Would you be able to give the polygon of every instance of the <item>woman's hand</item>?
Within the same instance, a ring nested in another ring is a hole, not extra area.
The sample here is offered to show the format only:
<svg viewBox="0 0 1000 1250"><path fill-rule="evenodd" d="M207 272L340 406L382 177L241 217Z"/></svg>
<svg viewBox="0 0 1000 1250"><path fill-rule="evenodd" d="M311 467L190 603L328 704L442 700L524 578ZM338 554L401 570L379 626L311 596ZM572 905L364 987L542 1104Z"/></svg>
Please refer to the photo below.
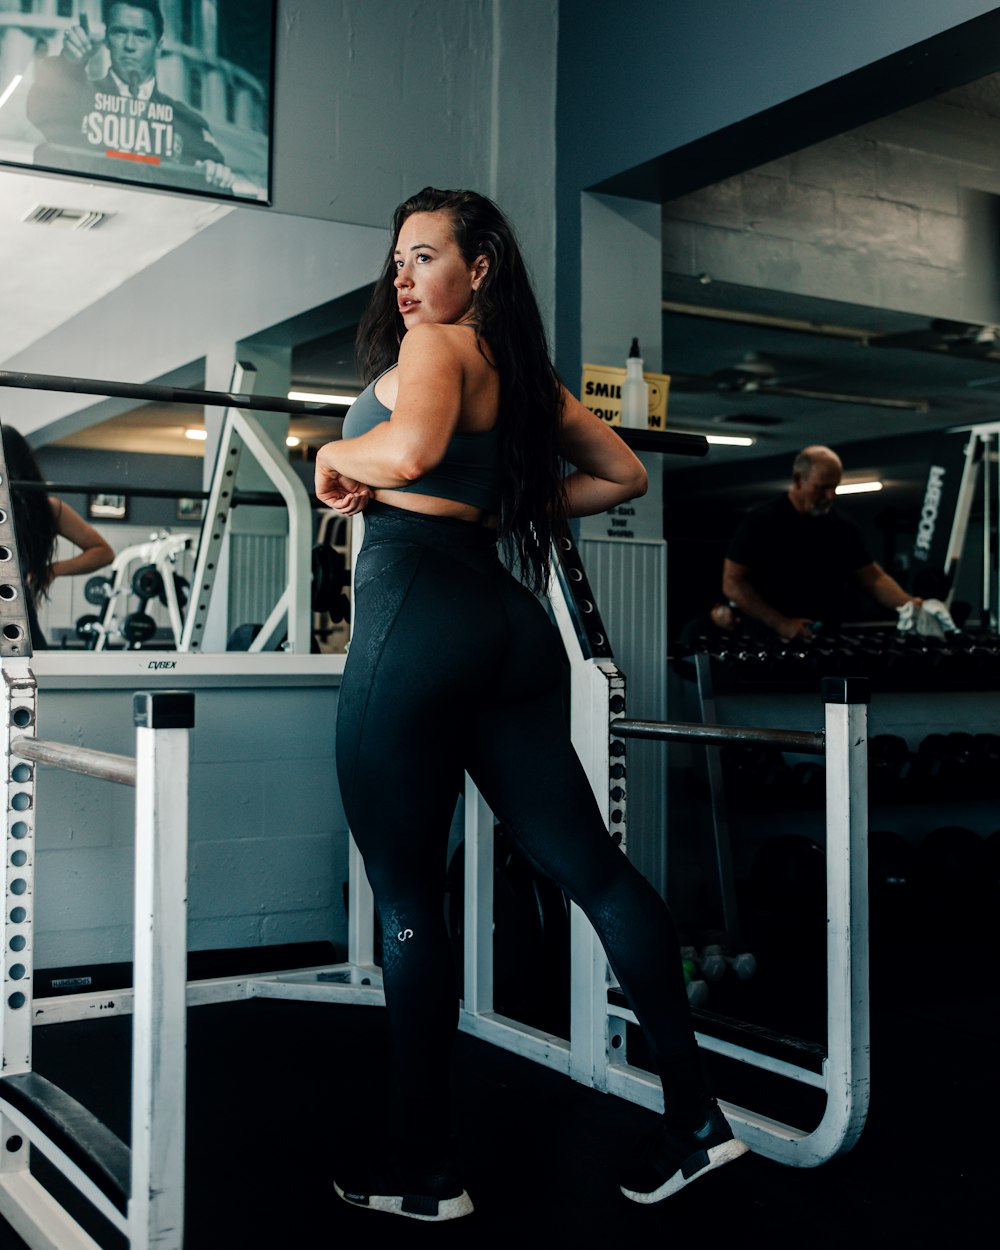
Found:
<svg viewBox="0 0 1000 1250"><path fill-rule="evenodd" d="M323 462L323 448L317 455L315 475L315 493L319 500L342 516L351 516L363 510L372 497L373 492L370 487L338 472Z"/></svg>

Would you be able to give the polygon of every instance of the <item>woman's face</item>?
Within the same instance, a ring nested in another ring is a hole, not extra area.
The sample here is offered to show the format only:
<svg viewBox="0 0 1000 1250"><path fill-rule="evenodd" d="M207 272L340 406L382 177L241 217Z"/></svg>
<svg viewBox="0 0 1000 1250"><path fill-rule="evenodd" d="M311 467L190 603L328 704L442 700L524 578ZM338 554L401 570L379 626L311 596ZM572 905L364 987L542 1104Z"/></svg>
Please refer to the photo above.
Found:
<svg viewBox="0 0 1000 1250"><path fill-rule="evenodd" d="M407 328L422 322L455 324L470 320L473 296L486 272L486 257L479 257L471 265L465 261L453 237L452 220L448 211L414 213L404 221L397 238L394 254L396 270L395 285L399 312Z"/></svg>

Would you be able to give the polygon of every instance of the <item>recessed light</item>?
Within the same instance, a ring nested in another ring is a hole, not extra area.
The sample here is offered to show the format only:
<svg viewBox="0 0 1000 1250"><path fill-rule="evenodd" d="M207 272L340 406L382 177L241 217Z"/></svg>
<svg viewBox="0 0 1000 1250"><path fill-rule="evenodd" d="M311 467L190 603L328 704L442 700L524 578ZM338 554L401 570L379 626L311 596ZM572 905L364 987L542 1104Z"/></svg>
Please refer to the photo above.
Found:
<svg viewBox="0 0 1000 1250"><path fill-rule="evenodd" d="M189 439L195 441L206 441L208 436L207 431L202 428L187 428L184 432L184 436Z"/></svg>

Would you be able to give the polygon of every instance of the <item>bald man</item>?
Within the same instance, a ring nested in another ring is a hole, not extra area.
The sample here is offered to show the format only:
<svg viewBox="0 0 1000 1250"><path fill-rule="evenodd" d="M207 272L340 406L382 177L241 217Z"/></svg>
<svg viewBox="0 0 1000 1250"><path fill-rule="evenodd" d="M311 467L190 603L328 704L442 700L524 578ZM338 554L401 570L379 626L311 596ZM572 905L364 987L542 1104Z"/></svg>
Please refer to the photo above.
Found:
<svg viewBox="0 0 1000 1250"><path fill-rule="evenodd" d="M811 637L815 629L839 624L843 616L846 587L852 578L882 607L894 610L914 599L871 557L857 524L832 508L843 471L841 460L831 448L814 444L800 451L793 462L792 484L786 493L754 508L738 526L723 563L723 595L744 615L786 640Z"/></svg>

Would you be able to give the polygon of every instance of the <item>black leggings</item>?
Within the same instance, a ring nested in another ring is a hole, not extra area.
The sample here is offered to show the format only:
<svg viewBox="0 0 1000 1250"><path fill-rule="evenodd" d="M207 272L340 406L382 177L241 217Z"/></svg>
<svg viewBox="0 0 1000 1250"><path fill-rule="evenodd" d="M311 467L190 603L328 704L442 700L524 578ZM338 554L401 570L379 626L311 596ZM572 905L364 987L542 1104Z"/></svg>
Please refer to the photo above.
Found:
<svg viewBox="0 0 1000 1250"><path fill-rule="evenodd" d="M337 724L337 767L346 813L374 892L382 937L382 963L392 1059L405 1138L430 1141L448 1133L450 1055L457 1023L458 994L442 906L451 819L466 770L495 815L537 870L554 880L585 912L600 937L614 971L644 1030L664 1083L665 1098L700 1104L704 1098L677 940L667 908L656 891L613 843L569 736L561 690L562 657L557 633L541 603L508 573L497 556L495 535L485 527L370 503L355 578L355 623L341 688Z"/></svg>

